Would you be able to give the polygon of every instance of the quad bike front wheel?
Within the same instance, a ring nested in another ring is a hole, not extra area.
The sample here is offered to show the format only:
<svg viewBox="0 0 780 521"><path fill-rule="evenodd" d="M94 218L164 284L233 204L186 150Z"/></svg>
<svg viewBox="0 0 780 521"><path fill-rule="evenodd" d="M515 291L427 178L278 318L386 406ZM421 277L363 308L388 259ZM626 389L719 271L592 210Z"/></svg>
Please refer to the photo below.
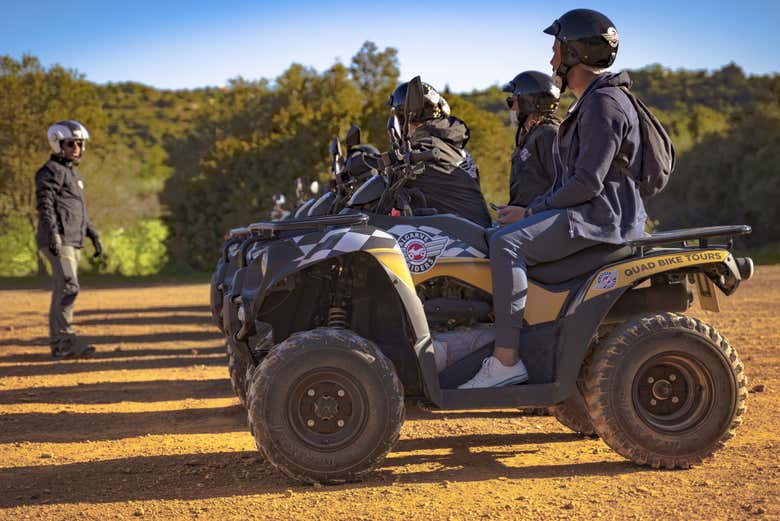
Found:
<svg viewBox="0 0 780 521"><path fill-rule="evenodd" d="M596 346L585 383L584 395L596 433L614 450L635 463L656 468L687 468L700 463L722 447L734 434L746 409L747 381L738 353L713 327L694 318L672 313L660 313L631 320L613 331L605 341Z"/></svg>
<svg viewBox="0 0 780 521"><path fill-rule="evenodd" d="M392 364L375 344L348 330L329 328L320 328L294 334L274 348L253 373L248 388L248 407L250 423L258 448L275 467L294 479L310 483L337 483L356 480L378 466L398 440L404 417L404 402L403 389Z"/></svg>

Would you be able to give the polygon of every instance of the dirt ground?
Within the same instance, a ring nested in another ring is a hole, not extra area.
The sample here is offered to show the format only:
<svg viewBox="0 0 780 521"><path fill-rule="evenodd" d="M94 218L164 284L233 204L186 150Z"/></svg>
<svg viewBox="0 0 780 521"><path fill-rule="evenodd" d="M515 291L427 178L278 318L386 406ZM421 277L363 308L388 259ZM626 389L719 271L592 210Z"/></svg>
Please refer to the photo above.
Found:
<svg viewBox="0 0 780 521"><path fill-rule="evenodd" d="M45 341L49 293L38 290L0 291L0 519L295 519L731 519L780 518L780 267L759 267L757 276L724 302L722 314L695 313L715 324L737 348L745 364L751 389L745 421L729 445L703 466L685 471L659 471L635 466L622 459L599 440L581 439L549 417L522 416L513 410L431 413L409 408L400 442L382 467L362 483L324 487L301 486L278 473L262 460L246 427L245 414L230 390L221 338L208 320L206 285L152 285L114 289L84 288L77 302L77 327L99 350L93 358L81 361L52 361Z"/></svg>

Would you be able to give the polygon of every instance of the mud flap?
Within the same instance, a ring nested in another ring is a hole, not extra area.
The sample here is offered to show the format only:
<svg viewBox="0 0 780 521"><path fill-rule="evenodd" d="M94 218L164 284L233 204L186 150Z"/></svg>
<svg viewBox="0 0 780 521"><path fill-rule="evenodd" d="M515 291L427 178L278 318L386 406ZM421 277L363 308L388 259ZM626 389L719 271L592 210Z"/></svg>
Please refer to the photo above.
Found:
<svg viewBox="0 0 780 521"><path fill-rule="evenodd" d="M707 276L702 273L696 273L695 276L697 291L701 308L707 311L720 312L720 307L717 292L715 285Z"/></svg>

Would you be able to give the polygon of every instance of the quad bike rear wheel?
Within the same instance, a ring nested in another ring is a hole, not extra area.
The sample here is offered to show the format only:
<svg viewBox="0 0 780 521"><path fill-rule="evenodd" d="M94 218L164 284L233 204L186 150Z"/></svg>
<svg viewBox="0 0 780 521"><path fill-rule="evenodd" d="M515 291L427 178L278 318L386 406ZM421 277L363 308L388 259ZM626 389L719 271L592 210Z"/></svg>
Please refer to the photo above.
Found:
<svg viewBox="0 0 780 521"><path fill-rule="evenodd" d="M250 423L258 448L272 465L294 479L310 483L340 483L358 479L378 466L398 440L404 417L404 400L403 389L392 364L375 344L348 330L329 328L318 329L296 333L276 346L253 372L248 388L248 407Z"/></svg>
<svg viewBox="0 0 780 521"><path fill-rule="evenodd" d="M581 368L574 391L568 398L557 404L548 408L551 414L564 426L578 434L589 437L597 437L582 390L584 386L584 381L587 376L592 358L593 347L592 346Z"/></svg>
<svg viewBox="0 0 780 521"><path fill-rule="evenodd" d="M614 330L605 341L596 346L585 384L584 394L596 433L615 451L635 463L656 468L687 468L700 463L722 447L734 434L746 409L747 381L742 364L735 349L711 326L697 319L674 313L660 313L631 320Z"/></svg>
<svg viewBox="0 0 780 521"><path fill-rule="evenodd" d="M579 388L577 388L568 399L548 408L551 414L564 426L578 434L589 437L593 437L597 436L590 417L585 400Z"/></svg>
<svg viewBox="0 0 780 521"><path fill-rule="evenodd" d="M246 392L246 378L248 366L240 357L235 354L228 345L227 351L228 355L228 369L232 388L239 400L242 406L246 407L247 403Z"/></svg>

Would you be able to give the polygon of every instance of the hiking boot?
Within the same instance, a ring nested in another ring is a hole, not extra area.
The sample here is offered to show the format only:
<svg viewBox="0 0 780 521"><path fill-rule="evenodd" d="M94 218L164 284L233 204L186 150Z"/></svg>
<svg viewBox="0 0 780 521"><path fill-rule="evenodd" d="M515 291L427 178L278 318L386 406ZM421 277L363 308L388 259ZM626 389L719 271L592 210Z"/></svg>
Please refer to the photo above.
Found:
<svg viewBox="0 0 780 521"><path fill-rule="evenodd" d="M94 353L96 351L95 347L88 344L73 337L70 337L65 340L60 342L52 348L52 357L56 359L87 357Z"/></svg>

